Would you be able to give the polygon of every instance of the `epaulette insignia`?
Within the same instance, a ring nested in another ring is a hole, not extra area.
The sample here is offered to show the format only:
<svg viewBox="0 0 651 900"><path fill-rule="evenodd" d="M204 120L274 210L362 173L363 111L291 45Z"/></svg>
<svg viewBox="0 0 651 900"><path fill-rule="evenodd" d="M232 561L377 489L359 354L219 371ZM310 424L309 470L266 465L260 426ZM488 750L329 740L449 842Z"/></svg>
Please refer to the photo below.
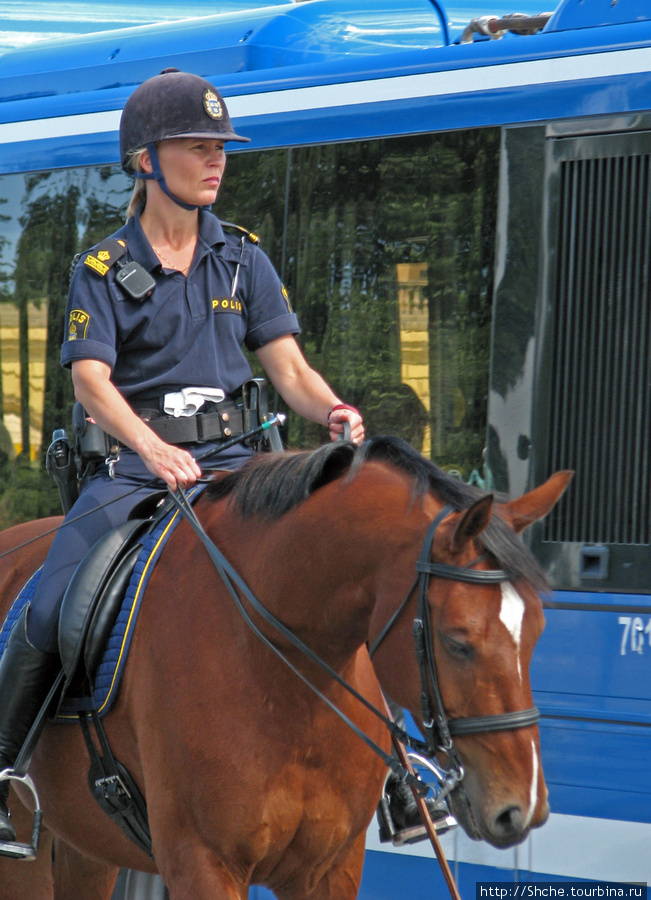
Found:
<svg viewBox="0 0 651 900"><path fill-rule="evenodd" d="M249 239L252 243L256 245L260 243L260 237L254 233L249 231L241 226L231 223L223 221L220 221L222 228L232 229Z"/></svg>
<svg viewBox="0 0 651 900"><path fill-rule="evenodd" d="M100 276L104 277L112 265L126 253L126 242L117 239L109 238L98 244L95 251L95 255L89 252L84 260L84 265L88 267Z"/></svg>

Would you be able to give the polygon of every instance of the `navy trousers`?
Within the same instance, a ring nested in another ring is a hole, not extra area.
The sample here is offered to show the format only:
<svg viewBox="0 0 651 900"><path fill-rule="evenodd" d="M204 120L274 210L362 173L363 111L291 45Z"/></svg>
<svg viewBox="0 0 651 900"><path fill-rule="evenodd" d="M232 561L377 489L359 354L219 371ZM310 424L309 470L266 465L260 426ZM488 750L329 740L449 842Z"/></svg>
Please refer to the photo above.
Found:
<svg viewBox="0 0 651 900"><path fill-rule="evenodd" d="M153 479L143 462L132 450L122 450L115 468L115 478L110 478L107 467L103 466L85 482L78 499L67 515L52 544L31 603L27 624L28 639L38 649L49 652L58 651L58 621L61 604L66 588L78 564L93 544L107 531L126 521L132 509L143 499L164 487L164 483ZM255 452L237 444L210 459L210 465L229 470L240 468ZM195 456L207 453L211 448L218 449L218 444L203 443L183 446Z"/></svg>

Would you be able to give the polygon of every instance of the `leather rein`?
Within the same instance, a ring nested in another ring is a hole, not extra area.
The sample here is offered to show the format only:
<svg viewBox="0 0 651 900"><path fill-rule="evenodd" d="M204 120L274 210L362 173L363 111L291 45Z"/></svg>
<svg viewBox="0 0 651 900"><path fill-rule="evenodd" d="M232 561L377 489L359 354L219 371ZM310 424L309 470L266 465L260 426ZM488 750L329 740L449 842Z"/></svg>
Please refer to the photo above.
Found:
<svg viewBox="0 0 651 900"><path fill-rule="evenodd" d="M509 576L502 570L479 570L431 562L430 555L434 534L443 519L456 510L451 506L444 507L431 523L427 531L416 567L417 576L408 593L368 652L372 655L393 626L413 594L414 589L418 586L418 610L413 629L416 655L421 677L421 704L426 742L415 739L379 710L349 684L261 603L242 578L206 533L182 490L170 493L175 503L202 542L224 584L249 628L269 648L371 749L405 782L424 795L432 787L407 771L395 757L388 754L353 722L299 670L253 621L242 601L239 591L264 620L385 724L393 736L410 749L426 754L439 781L437 800L443 799L462 781L464 773L460 758L452 740L452 735L519 729L537 724L540 712L535 708L497 715L460 718L448 720L442 702L434 655L428 597L430 576L478 584L493 584L509 581ZM435 759L435 754L441 751L447 754L449 762L445 767Z"/></svg>

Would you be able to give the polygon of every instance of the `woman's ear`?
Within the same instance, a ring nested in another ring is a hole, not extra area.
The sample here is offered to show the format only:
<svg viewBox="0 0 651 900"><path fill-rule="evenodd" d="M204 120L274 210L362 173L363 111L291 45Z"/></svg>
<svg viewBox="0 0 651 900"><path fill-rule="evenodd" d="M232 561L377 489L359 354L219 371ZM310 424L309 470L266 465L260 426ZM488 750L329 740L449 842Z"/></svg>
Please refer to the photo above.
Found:
<svg viewBox="0 0 651 900"><path fill-rule="evenodd" d="M142 153L139 161L142 172L150 175L153 171L153 166L149 152L146 148Z"/></svg>

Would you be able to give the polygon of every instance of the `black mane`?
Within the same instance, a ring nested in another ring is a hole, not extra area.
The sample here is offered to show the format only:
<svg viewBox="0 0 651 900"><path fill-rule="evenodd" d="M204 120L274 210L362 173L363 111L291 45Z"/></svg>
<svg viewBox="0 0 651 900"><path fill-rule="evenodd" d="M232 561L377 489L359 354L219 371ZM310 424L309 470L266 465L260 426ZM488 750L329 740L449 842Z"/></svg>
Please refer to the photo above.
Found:
<svg viewBox="0 0 651 900"><path fill-rule="evenodd" d="M415 497L431 491L445 504L450 504L457 510L466 509L487 492L465 483L441 470L437 465L426 459L401 438L378 435L358 447L342 442L331 443L314 450L259 455L241 468L210 484L206 493L212 501L228 497L234 502L243 517L255 516L270 519L278 518L308 498L315 490L344 475L352 479L365 461L376 460L389 462L412 477ZM483 546L495 557L498 566L506 571L513 580L523 578L539 590L548 590L548 584L537 562L498 514L493 516L489 525L482 535Z"/></svg>

